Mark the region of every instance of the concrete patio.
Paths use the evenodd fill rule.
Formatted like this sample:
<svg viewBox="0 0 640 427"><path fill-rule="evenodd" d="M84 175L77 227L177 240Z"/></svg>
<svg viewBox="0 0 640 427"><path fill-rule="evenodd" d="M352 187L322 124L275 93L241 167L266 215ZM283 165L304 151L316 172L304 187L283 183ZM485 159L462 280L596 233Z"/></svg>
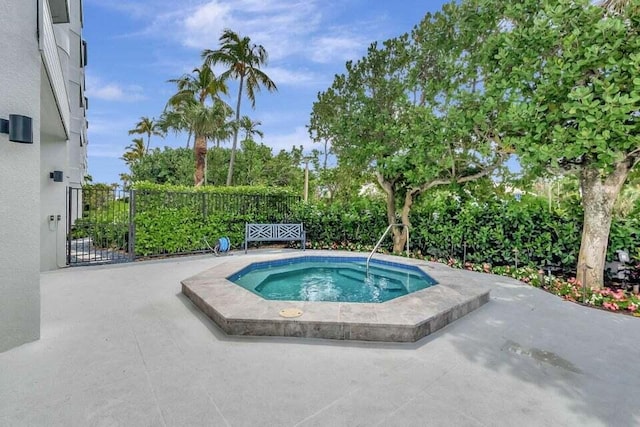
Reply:
<svg viewBox="0 0 640 427"><path fill-rule="evenodd" d="M464 280L485 281L492 286L489 303L416 343L391 344L288 338L228 337L181 293L180 281L226 259L203 256L109 266L82 267L41 274L42 336L40 340L0 354L0 426L187 426L241 426L500 425L602 425L631 426L640 425L640 319L582 307L507 278L452 270Z"/></svg>

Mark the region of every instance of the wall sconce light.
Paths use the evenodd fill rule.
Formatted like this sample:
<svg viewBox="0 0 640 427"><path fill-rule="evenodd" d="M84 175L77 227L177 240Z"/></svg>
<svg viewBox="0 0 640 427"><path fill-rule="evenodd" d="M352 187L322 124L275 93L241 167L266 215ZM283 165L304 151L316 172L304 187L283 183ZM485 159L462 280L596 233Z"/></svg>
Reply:
<svg viewBox="0 0 640 427"><path fill-rule="evenodd" d="M11 114L13 115L9 115L9 120L4 119L0 119L0 133L4 133L9 134L9 141L15 142L33 144L33 131L32 118L25 116Z"/></svg>
<svg viewBox="0 0 640 427"><path fill-rule="evenodd" d="M63 171L52 171L54 172L50 172L50 178L53 179L54 182L63 182Z"/></svg>

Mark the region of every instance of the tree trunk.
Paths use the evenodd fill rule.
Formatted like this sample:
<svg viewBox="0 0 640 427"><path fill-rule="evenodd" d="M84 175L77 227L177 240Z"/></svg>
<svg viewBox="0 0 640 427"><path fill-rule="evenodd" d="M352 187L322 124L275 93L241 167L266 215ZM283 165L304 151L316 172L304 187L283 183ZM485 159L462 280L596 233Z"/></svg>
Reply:
<svg viewBox="0 0 640 427"><path fill-rule="evenodd" d="M205 159L207 150L206 143L206 139L204 135L196 135L194 144L195 162L194 186L202 186L204 182L205 164Z"/></svg>
<svg viewBox="0 0 640 427"><path fill-rule="evenodd" d="M240 117L241 94L242 96L244 76L241 76L239 84L239 88L237 102L236 111L236 115L235 119L236 123L234 134L229 166L226 184L228 186L232 186L233 172L239 131Z"/></svg>
<svg viewBox="0 0 640 427"><path fill-rule="evenodd" d="M388 225L397 224L396 213L396 202L395 198L396 194L393 182L385 180L381 174L376 174L379 183L385 192L386 194L387 219ZM406 227L392 227L393 247L393 253L401 253L405 248L408 236ZM402 224L409 225L409 221L408 219L411 206L413 202L413 196L408 194L405 200L401 216L402 218Z"/></svg>
<svg viewBox="0 0 640 427"><path fill-rule="evenodd" d="M604 271L613 207L616 200L628 175L631 165L627 162L619 162L613 172L603 180L598 169L587 166L581 170L580 183L582 191L582 202L584 210L584 219L580 249L577 268L577 275L579 280L588 287L602 288L604 280Z"/></svg>
<svg viewBox="0 0 640 427"><path fill-rule="evenodd" d="M414 201L414 195L411 191L407 191L404 203L401 214L401 222L403 226L398 232L398 238L394 240L394 253L401 253L406 247L407 242L408 238L408 230L410 226L410 222L409 217L411 208ZM394 230L398 230L397 226Z"/></svg>

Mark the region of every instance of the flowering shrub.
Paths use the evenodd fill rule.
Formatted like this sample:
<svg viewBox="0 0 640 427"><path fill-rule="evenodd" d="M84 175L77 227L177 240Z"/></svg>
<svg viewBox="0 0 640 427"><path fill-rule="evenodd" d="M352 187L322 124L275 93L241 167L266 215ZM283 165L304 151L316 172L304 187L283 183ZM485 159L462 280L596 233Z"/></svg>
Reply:
<svg viewBox="0 0 640 427"><path fill-rule="evenodd" d="M583 288L579 280L575 278L564 279L553 276L545 275L544 271L529 267L522 267L516 268L509 266L497 266L493 267L486 263L478 264L467 262L463 264L459 261L451 258L447 259L438 259L430 258L431 261L443 263L455 268L462 268L473 271L490 273L514 278L535 287L544 289L567 300L613 311L625 312L640 318L640 294L618 289L614 290L609 288L596 289L590 288Z"/></svg>
<svg viewBox="0 0 640 427"><path fill-rule="evenodd" d="M552 275L545 275L544 271L528 266L515 268L511 266L493 266L488 263L478 263L466 262L453 258L436 258L423 255L419 250L411 254L411 257L442 263L454 268L465 269L471 271L489 273L510 277L535 287L543 289L567 300L605 309L612 311L625 312L640 318L640 294L625 291L621 289L615 290L607 288L597 289L583 288L579 280L572 278L565 279L556 277ZM345 250L356 251L370 251L372 246L352 243L347 241L337 242L330 244L307 241L307 247L315 249ZM386 252L383 248L382 252Z"/></svg>

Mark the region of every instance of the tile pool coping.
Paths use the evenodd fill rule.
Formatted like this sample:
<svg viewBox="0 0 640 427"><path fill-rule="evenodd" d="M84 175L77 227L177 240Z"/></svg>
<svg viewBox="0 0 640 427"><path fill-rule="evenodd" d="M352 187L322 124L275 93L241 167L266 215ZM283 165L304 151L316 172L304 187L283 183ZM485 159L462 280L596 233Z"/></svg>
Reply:
<svg viewBox="0 0 640 427"><path fill-rule="evenodd" d="M232 282L226 278L251 264L258 262L280 261L309 256L327 258L362 258L369 254L351 252L305 251L255 255L235 255L214 267L182 281L182 293L229 335L274 336L393 342L414 342L438 330L478 308L489 301L490 288L474 280L465 280L461 274L450 274L450 268L427 261L380 254L375 255L375 260L415 266L439 283L416 292L381 303L316 302L267 300ZM284 318L280 316L280 310L294 308L302 310L303 314L296 318Z"/></svg>

